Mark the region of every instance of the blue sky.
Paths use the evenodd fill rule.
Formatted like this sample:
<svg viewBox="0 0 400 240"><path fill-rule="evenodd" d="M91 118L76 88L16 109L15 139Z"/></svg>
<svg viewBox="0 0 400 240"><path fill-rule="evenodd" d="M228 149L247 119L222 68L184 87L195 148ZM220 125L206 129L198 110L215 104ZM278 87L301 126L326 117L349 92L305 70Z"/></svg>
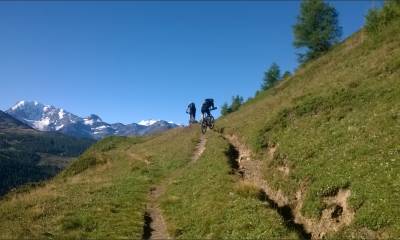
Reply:
<svg viewBox="0 0 400 240"><path fill-rule="evenodd" d="M187 123L186 106L192 100L199 106L204 98L214 97L218 106L231 99L232 95L240 94L246 98L252 96L260 87L264 70L273 62L277 62L283 71L288 70L293 71L297 65L295 50L292 45L293 40L292 29L299 11L300 1L212 2L208 1L146 2L127 1L113 2L109 1L37 2L0 2L0 78L1 94L0 109L5 110L20 100L35 100L60 107L83 117L95 112L106 121L128 123L150 118L170 120L180 123ZM338 9L344 38L357 30L364 24L364 16L373 5L372 1L335 1L330 3Z"/></svg>

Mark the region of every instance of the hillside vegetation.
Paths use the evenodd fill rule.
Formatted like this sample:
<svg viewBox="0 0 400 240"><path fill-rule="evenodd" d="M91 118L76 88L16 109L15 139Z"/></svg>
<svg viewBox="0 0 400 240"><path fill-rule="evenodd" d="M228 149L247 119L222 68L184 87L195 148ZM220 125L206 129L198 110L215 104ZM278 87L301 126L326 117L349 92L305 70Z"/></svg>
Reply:
<svg viewBox="0 0 400 240"><path fill-rule="evenodd" d="M295 199L297 191L300 187L305 185L305 199L301 211L307 218L318 219L327 205L322 199L337 194L341 188L350 190L349 204L356 214L349 226L329 235L331 237L344 237L391 238L400 236L399 206L400 192L400 49L400 21L395 21L377 36L368 36L363 32L357 33L316 61L310 62L297 71L295 75L247 103L237 112L229 115L218 122L219 131L226 135L234 134L255 153L257 158L265 161L264 176L273 189L282 191L290 199Z"/></svg>
<svg viewBox="0 0 400 240"><path fill-rule="evenodd" d="M178 239L237 239L241 238L250 239L295 239L299 238L295 230L286 226L284 221L274 209L263 201L260 201L261 195L258 189L241 182L239 174L235 174L234 151L225 139L214 133L209 133L207 142L206 150L198 161L186 167L182 173L171 180L166 192L161 199L161 206L164 211L171 235Z"/></svg>
<svg viewBox="0 0 400 240"><path fill-rule="evenodd" d="M0 204L0 215L3 219L0 223L0 238L40 238L44 237L101 238L119 238L124 237L136 239L141 238L143 227L143 218L149 187L189 161L199 133L190 129L176 129L162 135L144 138L110 137L94 145L59 176L42 186L38 186L35 188L23 189L27 192L9 194Z"/></svg>
<svg viewBox="0 0 400 240"><path fill-rule="evenodd" d="M0 203L0 238L116 238L149 239L154 231L178 239L234 239L238 238L259 239L333 239L354 238L359 239L400 238L400 230L400 124L400 22L395 20L376 36L367 35L364 31L358 32L323 56L302 66L295 74L242 105L239 110L218 120L214 131L209 131L205 136L205 148L200 151L200 129L196 126L171 130L159 135L138 138L112 137L103 140L94 145L57 177L43 185L24 189L8 194ZM166 228L168 232L159 231Z"/></svg>
<svg viewBox="0 0 400 240"><path fill-rule="evenodd" d="M95 141L86 139L78 139L66 136L59 133L52 133L36 131L25 124L15 119L9 115L0 111L0 197L10 189L27 183L31 183L47 179L55 175L63 169L74 158L78 156L86 150Z"/></svg>

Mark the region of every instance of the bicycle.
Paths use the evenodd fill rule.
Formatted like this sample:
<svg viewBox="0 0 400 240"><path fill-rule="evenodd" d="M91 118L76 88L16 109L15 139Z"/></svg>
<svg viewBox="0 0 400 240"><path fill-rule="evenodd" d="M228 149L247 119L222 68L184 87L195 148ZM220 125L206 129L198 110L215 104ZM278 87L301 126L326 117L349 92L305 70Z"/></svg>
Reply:
<svg viewBox="0 0 400 240"><path fill-rule="evenodd" d="M212 115L211 113L210 115L209 115L205 117L203 116L202 120L201 121L201 130L203 134L205 134L207 130L207 127L211 129L215 128L214 127L215 120L213 116ZM216 107L212 109L211 110L211 111L217 109Z"/></svg>

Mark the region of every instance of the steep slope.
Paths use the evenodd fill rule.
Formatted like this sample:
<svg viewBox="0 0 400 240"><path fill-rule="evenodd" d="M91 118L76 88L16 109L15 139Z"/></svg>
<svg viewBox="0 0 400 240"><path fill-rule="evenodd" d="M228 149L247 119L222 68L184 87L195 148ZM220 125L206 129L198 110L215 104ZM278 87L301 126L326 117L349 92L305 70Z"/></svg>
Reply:
<svg viewBox="0 0 400 240"><path fill-rule="evenodd" d="M0 111L0 129L4 130L11 129L25 129L30 130L31 128L31 127L24 123L3 112L4 111Z"/></svg>
<svg viewBox="0 0 400 240"><path fill-rule="evenodd" d="M400 190L400 80L400 25L396 21L377 37L373 38L366 36L364 32L359 32L321 58L304 66L291 78L245 104L240 110L220 120L217 125L218 131L227 136L236 137L239 143L244 145L250 149L253 160L262 160L264 178L271 189L271 196L278 203L289 206L298 213L297 221L305 225L314 238L329 237L382 238L396 238L400 236L399 208ZM349 210L355 214L343 225L337 226L333 223L345 217L345 205L349 205ZM325 217L329 218L332 223L318 225ZM328 199L338 198L342 194L342 204ZM330 210L331 216L326 215Z"/></svg>
<svg viewBox="0 0 400 240"><path fill-rule="evenodd" d="M35 130L4 112L0 111L0 196L12 188L26 183L40 181L53 176L61 170L72 158L77 156L89 147L93 142L92 140L80 140L57 133L46 133Z"/></svg>

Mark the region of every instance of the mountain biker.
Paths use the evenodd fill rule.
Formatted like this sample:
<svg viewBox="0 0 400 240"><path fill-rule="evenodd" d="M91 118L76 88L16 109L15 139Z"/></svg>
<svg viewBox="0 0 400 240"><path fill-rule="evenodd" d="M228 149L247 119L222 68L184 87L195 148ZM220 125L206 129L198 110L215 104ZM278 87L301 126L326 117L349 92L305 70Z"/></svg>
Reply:
<svg viewBox="0 0 400 240"><path fill-rule="evenodd" d="M210 110L214 110L215 109L214 104L214 99L208 98L210 99L205 99L203 105L202 103L201 111L203 120L206 117L211 116Z"/></svg>
<svg viewBox="0 0 400 240"><path fill-rule="evenodd" d="M188 113L190 116L189 124L195 123L196 119L195 117L196 115L196 108L194 103L192 102L190 103L189 104L187 108L186 113Z"/></svg>

